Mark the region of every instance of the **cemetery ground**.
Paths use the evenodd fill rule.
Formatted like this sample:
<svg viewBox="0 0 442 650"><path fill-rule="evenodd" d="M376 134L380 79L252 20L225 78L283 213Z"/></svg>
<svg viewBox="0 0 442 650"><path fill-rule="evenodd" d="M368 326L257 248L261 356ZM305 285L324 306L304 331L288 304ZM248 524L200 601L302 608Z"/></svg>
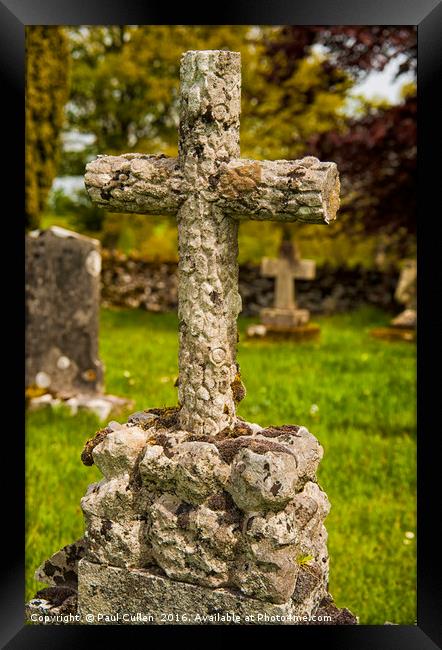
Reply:
<svg viewBox="0 0 442 650"><path fill-rule="evenodd" d="M416 549L415 525L416 459L415 438L415 346L409 343L379 341L369 336L371 328L387 325L392 316L370 307L352 313L312 319L321 325L321 340L301 343L246 341L245 329L253 319L239 319L240 339L238 357L248 394L237 410L239 415L262 426L293 423L305 425L321 441L325 454L319 472L319 482L327 492L333 506L325 524L329 533L330 571L330 590L338 606L347 607L359 617L361 624L413 624L416 619L415 567ZM36 567L58 549L83 535L83 523L80 502L88 484L100 479L97 468L81 465L80 456L84 442L101 426L93 415L81 413L74 417L61 408L55 411L45 410L27 414L26 450L27 487L26 598L31 598L43 585L34 581L33 574ZM101 315L100 353L106 367L106 390L110 393L135 399L134 410L176 404L177 346L177 316L173 314L152 314L137 310L105 310Z"/></svg>

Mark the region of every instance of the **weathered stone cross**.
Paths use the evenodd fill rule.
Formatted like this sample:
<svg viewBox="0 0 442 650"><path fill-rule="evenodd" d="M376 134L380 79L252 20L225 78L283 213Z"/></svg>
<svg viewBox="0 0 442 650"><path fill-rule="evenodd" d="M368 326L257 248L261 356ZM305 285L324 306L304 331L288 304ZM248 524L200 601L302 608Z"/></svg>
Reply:
<svg viewBox="0 0 442 650"><path fill-rule="evenodd" d="M238 371L236 363L237 317L241 309L241 300L238 291L237 234L239 221L246 219L327 223L335 218L339 203L339 182L336 164L329 162L323 163L312 157L294 161L254 161L239 158L240 74L240 53L225 51L189 51L183 55L181 63L181 97L178 158L133 154L100 157L87 166L85 184L91 198L96 204L113 212L176 215L178 224L179 260L179 304L180 334L178 395L180 406L180 427L198 434L213 435L234 425L235 417L234 389Z"/></svg>
<svg viewBox="0 0 442 650"><path fill-rule="evenodd" d="M282 247L281 255L277 258L263 258L261 266L261 271L262 275L275 278L275 292L274 307L279 309L292 310L296 308L294 279L304 279L309 280L315 278L316 265L314 260L305 259L301 259L297 248L289 243L284 242L285 246ZM284 254L286 247L287 249L286 254Z"/></svg>

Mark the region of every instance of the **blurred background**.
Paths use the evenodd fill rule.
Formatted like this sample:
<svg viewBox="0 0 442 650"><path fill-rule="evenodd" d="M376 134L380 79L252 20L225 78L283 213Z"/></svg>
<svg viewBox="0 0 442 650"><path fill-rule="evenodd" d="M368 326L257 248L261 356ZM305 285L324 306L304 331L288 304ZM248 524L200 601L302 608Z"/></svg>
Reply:
<svg viewBox="0 0 442 650"><path fill-rule="evenodd" d="M241 155L257 159L291 159L309 155L337 163L341 180L341 206L336 223L324 228L302 224L281 225L269 222L241 222L239 244L240 282L244 308L240 332L273 300L273 279L260 277L259 266L262 256L276 257L283 235L297 242L303 257L317 261L317 279L296 282L298 305L309 309L321 326L321 340L299 344L240 341L239 358L249 397L240 405L239 415L263 425L301 422L319 438L325 449L320 479L334 507L327 521L331 562L331 590L339 606L349 606L364 624L415 623L415 347L411 344L370 339L370 328L386 325L401 308L394 295L403 260L416 257L416 29L408 26L116 26L27 27L26 132L26 230L60 226L100 239L103 254L100 353L106 367L106 390L133 399L137 409L176 403L177 342L176 291L177 236L174 218L108 213L91 205L83 186L85 164L97 155L131 152L177 154L179 66L182 53L191 49L228 49L242 52ZM29 413L27 421L27 586L29 598L38 586L32 572L45 558L83 533L79 501L88 484L100 476L94 467L86 469L79 461L82 445L101 424L89 413L73 416L62 409Z"/></svg>
<svg viewBox="0 0 442 650"><path fill-rule="evenodd" d="M106 249L139 256L152 261L177 261L175 222L170 218L147 219L142 216L108 214L90 205L83 184L84 165L96 155L130 152L177 154L179 67L181 54L188 49L229 49L242 52L242 79L241 156L259 159L289 159L310 155L337 162L341 174L342 200L338 221L328 228L291 224L305 256L314 256L318 264L379 269L394 266L415 252L416 78L416 33L413 27L138 26L44 27L28 29L27 166L27 224L32 228L58 224L98 237ZM248 222L240 225L240 262L259 262L262 256L276 254L280 236L280 225Z"/></svg>

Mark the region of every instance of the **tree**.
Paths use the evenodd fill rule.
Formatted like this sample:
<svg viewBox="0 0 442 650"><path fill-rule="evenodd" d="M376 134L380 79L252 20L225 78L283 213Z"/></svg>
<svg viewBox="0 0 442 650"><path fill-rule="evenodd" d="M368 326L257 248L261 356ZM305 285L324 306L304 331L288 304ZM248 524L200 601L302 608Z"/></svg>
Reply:
<svg viewBox="0 0 442 650"><path fill-rule="evenodd" d="M68 97L68 83L69 53L67 40L63 28L50 26L26 26L26 97L25 120L26 125L25 174L25 216L27 228L38 228L41 213L44 208L49 190L55 176L60 147L60 135L64 118L64 107Z"/></svg>
<svg viewBox="0 0 442 650"><path fill-rule="evenodd" d="M343 178L343 190L347 192L348 198L344 203L345 212L351 217L357 215L358 211L362 212L365 234L381 233L390 237L399 234L416 234L416 203L415 186L416 177L417 104L415 93L405 98L399 105L384 108L374 109L361 118L350 120L345 131L341 133L334 131L309 139L309 149L316 155L336 160Z"/></svg>
<svg viewBox="0 0 442 650"><path fill-rule="evenodd" d="M393 58L401 56L401 61L398 71L399 75L416 70L417 60L417 49L416 28L412 26L339 26L287 26L280 28L266 40L266 52L274 62L270 75L275 80L280 81L290 76L298 63L314 45L321 45L327 52L326 66L348 71L354 79L361 79L372 71L382 71Z"/></svg>
<svg viewBox="0 0 442 650"><path fill-rule="evenodd" d="M370 235L375 234L394 246L398 255L407 255L410 251L410 236L414 237L416 226L415 178L417 141L416 124L417 103L415 86L412 82L407 87L401 104L392 106L374 104L366 101L360 104L358 116L347 117L330 130L318 130L304 141L304 153L336 161L340 170L343 200L340 219L333 231L338 234L344 227L347 233ZM398 62L397 77L416 70L416 29L412 27L364 26L298 27L286 26L266 41L266 52L273 62L267 77L276 83L285 84L295 73L315 44L320 43L324 52L323 67L329 79L344 72L356 81L363 79L371 70L381 71L394 57Z"/></svg>
<svg viewBox="0 0 442 650"><path fill-rule="evenodd" d="M327 237L339 234L344 227L346 233L365 236L383 231L410 234L413 220L412 180L415 157L415 136L412 93L401 108L359 101L357 114L349 116L347 101L353 86L372 70L382 70L392 57L400 61L399 75L415 68L416 33L414 27L340 26L184 26L92 26L69 29L73 65L72 90L68 107L68 128L95 135L95 142L83 151L63 155L63 169L81 170L87 159L97 154L131 151L177 155L179 65L181 54L188 49L230 49L242 52L242 74L241 154L246 158L293 158L308 154L337 161L341 172L342 200L339 223L327 229ZM247 223L241 226L241 255L252 251L255 258L262 254L263 232L269 245L268 254L277 250L279 236L273 225ZM302 233L308 233L308 227L302 227Z"/></svg>
<svg viewBox="0 0 442 650"><path fill-rule="evenodd" d="M179 104L179 66L182 53L190 49L229 49L242 52L242 154L257 157L285 155L288 144L293 154L293 133L299 145L312 133L329 130L337 124L337 115L344 104L346 91L351 83L349 76L334 70L331 81L319 55L313 55L300 62L293 74L282 83L272 81L266 74L272 62L264 48L265 43L278 28L236 26L113 26L70 29L73 63L72 90L68 108L69 126L85 133L94 133L96 140L94 146L96 153L118 153L131 150L161 152L171 155L176 153Z"/></svg>
<svg viewBox="0 0 442 650"><path fill-rule="evenodd" d="M339 71L328 73L323 64L322 56L314 53L301 60L291 75L283 83L272 81L267 74L273 61L265 52L265 42L282 28L237 26L102 26L69 29L73 61L71 97L68 106L69 128L96 135L94 144L82 153L84 158L101 153L113 154L130 151L176 155L179 106L179 66L182 53L190 49L229 49L241 52L242 74L241 152L244 157L262 158L281 158L302 155L305 141L314 133L327 131L340 125L347 90L352 83L349 76ZM264 229L271 249L278 245L278 234L274 237L272 225L247 223L241 226L241 255L243 259L262 255L262 234ZM81 156L64 153L63 167L78 170ZM157 224L151 219L143 234L150 239Z"/></svg>
<svg viewBox="0 0 442 650"><path fill-rule="evenodd" d="M241 48L247 57L247 27L199 26L89 26L69 30L73 62L72 89L68 108L69 126L82 132L95 134L94 150L98 153L119 153L133 150L154 152L159 151L172 155L176 154L177 142L179 74L180 59L183 52L189 49L204 49Z"/></svg>

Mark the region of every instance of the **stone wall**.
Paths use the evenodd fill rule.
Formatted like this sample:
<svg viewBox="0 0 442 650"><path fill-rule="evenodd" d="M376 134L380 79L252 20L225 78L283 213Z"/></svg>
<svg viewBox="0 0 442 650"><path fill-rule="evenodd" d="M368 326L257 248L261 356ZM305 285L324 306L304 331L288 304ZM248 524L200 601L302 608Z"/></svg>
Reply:
<svg viewBox="0 0 442 650"><path fill-rule="evenodd" d="M387 272L368 270L358 267L352 269L346 268L333 269L327 265L317 269L316 279L312 281L297 280L296 285L297 302L300 309L308 309L314 314L345 312L364 304L371 304L396 313L400 307L394 297L399 273L394 270ZM134 259L119 254L104 252L103 257L102 284L102 301L105 306L113 306L145 309L149 311L160 312L175 310L177 306L177 265L173 263L157 263ZM261 308L272 306L274 279L261 277L258 265L242 265L239 272L240 290L243 302L243 316L257 316Z"/></svg>

